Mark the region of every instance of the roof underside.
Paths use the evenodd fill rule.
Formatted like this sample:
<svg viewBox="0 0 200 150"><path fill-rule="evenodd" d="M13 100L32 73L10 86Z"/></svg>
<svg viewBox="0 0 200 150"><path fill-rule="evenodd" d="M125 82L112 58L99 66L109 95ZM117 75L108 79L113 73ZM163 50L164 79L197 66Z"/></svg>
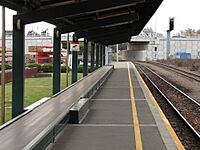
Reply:
<svg viewBox="0 0 200 150"><path fill-rule="evenodd" d="M19 13L14 17L20 18L24 24L35 23L35 22L44 21L56 25L59 30L63 33L74 32L80 38L86 38L89 40L97 42L101 44L107 45L119 43L126 42L130 41L131 36L138 35L155 12L163 0L0 0L0 5L4 6L17 11Z"/></svg>

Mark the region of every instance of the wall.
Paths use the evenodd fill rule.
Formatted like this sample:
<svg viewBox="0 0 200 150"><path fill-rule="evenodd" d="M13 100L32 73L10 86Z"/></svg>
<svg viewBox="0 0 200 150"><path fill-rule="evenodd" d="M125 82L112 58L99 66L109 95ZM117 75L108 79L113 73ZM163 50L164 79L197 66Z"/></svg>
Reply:
<svg viewBox="0 0 200 150"><path fill-rule="evenodd" d="M147 42L136 42L132 43L129 43L128 45L128 49L127 51L123 51L121 52L122 56L122 60L130 60L141 61L145 61L147 56L147 53L146 53L149 47L149 43Z"/></svg>
<svg viewBox="0 0 200 150"><path fill-rule="evenodd" d="M173 38L175 39L171 39L170 53L170 57L172 58L176 58L176 53L179 52L186 52L191 53L191 59L199 59L200 57L200 39L198 38ZM155 59L166 59L166 40L164 39L160 39L159 42L157 54L157 58ZM154 52L153 45L149 45L149 48L147 52L147 59L149 59L151 60L156 58L152 57Z"/></svg>
<svg viewBox="0 0 200 150"><path fill-rule="evenodd" d="M130 60L141 61L145 61L146 59L145 60L146 56L146 50L140 51L134 51L128 50L130 51L125 51L127 52L123 51L122 54L122 60ZM124 59L125 58L127 59Z"/></svg>
<svg viewBox="0 0 200 150"><path fill-rule="evenodd" d="M37 73L37 68L26 68L25 71L25 77L28 78L35 76ZM8 83L12 81L12 70L6 70L5 77L5 83ZM0 71L0 75L1 77L1 72ZM0 84L1 82L1 78L0 79Z"/></svg>

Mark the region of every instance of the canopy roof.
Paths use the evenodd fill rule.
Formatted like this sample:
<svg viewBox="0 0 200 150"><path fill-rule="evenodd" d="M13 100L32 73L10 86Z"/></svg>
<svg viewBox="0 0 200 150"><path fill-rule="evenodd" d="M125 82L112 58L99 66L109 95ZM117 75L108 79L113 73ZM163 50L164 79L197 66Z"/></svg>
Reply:
<svg viewBox="0 0 200 150"><path fill-rule="evenodd" d="M126 42L130 41L131 36L139 34L149 20L153 15L163 0L0 0L0 5L4 6L17 11L19 13L14 17L22 19L23 24L36 23L34 22L45 21L55 25L62 33L75 32L76 36L80 38L86 38L89 40L97 42L101 44L107 45L119 43Z"/></svg>

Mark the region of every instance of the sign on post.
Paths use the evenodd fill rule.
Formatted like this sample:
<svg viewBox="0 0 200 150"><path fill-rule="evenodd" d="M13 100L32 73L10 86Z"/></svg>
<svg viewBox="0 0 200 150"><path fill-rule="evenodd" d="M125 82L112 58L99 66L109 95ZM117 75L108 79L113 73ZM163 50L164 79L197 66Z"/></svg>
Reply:
<svg viewBox="0 0 200 150"><path fill-rule="evenodd" d="M70 50L73 51L80 51L79 42L71 42L70 45Z"/></svg>

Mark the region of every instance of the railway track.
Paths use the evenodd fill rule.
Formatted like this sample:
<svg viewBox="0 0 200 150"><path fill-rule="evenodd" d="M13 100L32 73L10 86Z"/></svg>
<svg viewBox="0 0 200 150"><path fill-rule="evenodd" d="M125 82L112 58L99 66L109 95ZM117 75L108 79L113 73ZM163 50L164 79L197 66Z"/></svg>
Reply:
<svg viewBox="0 0 200 150"><path fill-rule="evenodd" d="M145 66L138 63L137 62L137 67L139 67L141 72L142 72L145 77L153 86L162 96L169 105L176 113L186 125L197 140L200 141L200 104L195 101L166 80L150 69Z"/></svg>
<svg viewBox="0 0 200 150"><path fill-rule="evenodd" d="M154 65L162 67L168 70L170 70L186 77L190 79L194 80L198 82L200 82L200 75L193 73L191 73L191 72L176 68L162 63L156 62L147 62L153 64Z"/></svg>

